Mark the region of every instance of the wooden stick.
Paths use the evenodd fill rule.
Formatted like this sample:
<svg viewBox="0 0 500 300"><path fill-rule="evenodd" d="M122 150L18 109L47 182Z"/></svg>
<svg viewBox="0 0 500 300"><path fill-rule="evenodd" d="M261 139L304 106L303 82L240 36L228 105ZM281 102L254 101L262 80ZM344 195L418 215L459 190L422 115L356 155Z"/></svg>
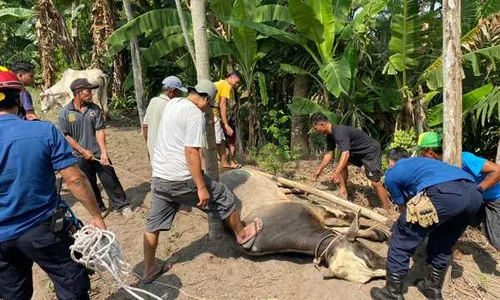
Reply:
<svg viewBox="0 0 500 300"><path fill-rule="evenodd" d="M359 211L362 216L369 218L382 224L388 227L388 228L392 228L393 223L390 219L375 212L371 210L358 205L333 194L322 191L308 185L296 182L274 175L263 172L253 169L249 170L258 174L262 176L273 180L285 185L299 189L327 200L356 212Z"/></svg>

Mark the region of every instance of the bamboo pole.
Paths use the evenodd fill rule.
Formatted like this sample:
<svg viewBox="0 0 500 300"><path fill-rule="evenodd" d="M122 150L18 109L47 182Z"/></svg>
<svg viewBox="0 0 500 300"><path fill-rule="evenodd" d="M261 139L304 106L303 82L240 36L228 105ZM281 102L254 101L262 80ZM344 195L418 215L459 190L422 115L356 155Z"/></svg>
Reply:
<svg viewBox="0 0 500 300"><path fill-rule="evenodd" d="M357 212L359 211L362 216L369 218L386 226L390 229L393 224L392 220L373 211L356 204L348 201L342 198L330 193L325 192L305 184L300 183L290 180L274 175L252 169L250 171L262 176L273 180L277 182L287 186L296 188L303 191L317 196L330 201L338 205L342 206L351 210Z"/></svg>

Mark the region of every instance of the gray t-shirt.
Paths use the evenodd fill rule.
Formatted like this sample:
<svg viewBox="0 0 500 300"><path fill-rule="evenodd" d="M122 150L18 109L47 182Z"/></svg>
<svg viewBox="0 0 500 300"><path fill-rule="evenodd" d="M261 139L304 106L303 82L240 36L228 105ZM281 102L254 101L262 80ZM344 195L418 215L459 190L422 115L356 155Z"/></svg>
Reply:
<svg viewBox="0 0 500 300"><path fill-rule="evenodd" d="M96 137L96 131L105 128L105 123L101 109L95 104L91 103L87 105L83 113L76 109L72 100L60 110L58 118L58 127L61 132L70 136L77 141L79 145L93 152L93 155L98 159L100 159L101 153Z"/></svg>
<svg viewBox="0 0 500 300"><path fill-rule="evenodd" d="M148 126L147 143L148 151L151 158L153 157L154 151L155 146L157 137L158 129L162 114L165 107L170 99L164 94L162 94L157 97L152 98L147 108L143 123Z"/></svg>

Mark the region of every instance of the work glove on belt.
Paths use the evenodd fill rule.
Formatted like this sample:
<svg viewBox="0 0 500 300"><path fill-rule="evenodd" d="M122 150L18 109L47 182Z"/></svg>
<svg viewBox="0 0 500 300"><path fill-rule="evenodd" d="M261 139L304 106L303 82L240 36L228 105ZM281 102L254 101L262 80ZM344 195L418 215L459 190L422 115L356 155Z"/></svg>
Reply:
<svg viewBox="0 0 500 300"><path fill-rule="evenodd" d="M408 201L406 205L406 213L407 211L406 219L407 223L418 224L424 228L428 227L439 222L437 212L429 197L427 196L425 192L420 192L415 196Z"/></svg>

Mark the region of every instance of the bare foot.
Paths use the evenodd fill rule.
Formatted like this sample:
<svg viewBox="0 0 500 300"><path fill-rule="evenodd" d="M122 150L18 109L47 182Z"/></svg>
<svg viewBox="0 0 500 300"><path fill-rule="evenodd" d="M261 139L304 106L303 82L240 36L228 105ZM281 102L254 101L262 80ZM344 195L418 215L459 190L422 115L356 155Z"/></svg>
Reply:
<svg viewBox="0 0 500 300"><path fill-rule="evenodd" d="M243 245L248 242L250 241L257 236L257 234L261 232L263 227L263 223L261 219L259 218L255 218L253 222L244 227L244 229L239 232L237 236L237 240L238 244Z"/></svg>
<svg viewBox="0 0 500 300"><path fill-rule="evenodd" d="M162 275L167 272L172 268L172 264L163 263L163 264L159 266L155 264L155 267L150 270L145 271L141 281L144 284L148 284L152 282Z"/></svg>

